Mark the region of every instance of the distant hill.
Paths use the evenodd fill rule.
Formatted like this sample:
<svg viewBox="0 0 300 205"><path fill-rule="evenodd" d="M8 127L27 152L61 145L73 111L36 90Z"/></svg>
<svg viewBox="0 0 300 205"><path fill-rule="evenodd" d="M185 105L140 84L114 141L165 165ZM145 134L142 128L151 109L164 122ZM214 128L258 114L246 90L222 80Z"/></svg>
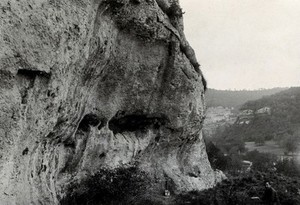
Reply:
<svg viewBox="0 0 300 205"><path fill-rule="evenodd" d="M208 89L206 93L206 98L207 106L210 107L215 107L219 106L228 107L233 107L237 109L239 109L241 105L242 105L248 101L251 101L259 99L263 97L264 96L268 96L285 90L289 88L273 88L271 89L265 89L250 91L246 90L234 91L228 90L224 90Z"/></svg>

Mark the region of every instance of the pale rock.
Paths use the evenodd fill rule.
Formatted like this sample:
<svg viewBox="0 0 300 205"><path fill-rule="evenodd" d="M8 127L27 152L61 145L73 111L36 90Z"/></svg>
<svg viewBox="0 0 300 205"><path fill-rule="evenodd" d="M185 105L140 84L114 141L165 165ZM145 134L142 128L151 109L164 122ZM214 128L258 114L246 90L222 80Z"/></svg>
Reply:
<svg viewBox="0 0 300 205"><path fill-rule="evenodd" d="M0 5L1 32L0 38L0 204L59 204L71 182L81 181L91 176L100 169L105 168L113 170L119 167L136 165L151 176L157 177L162 184L166 177L176 185L174 189L175 193L210 188L220 179L209 165L201 132L204 115L204 78L192 64L195 64L194 51L188 45L180 26L175 26L174 22L180 25L181 17L173 18L165 13L157 3L167 8L173 2L166 0L157 2L153 0L130 1L120 0L46 0L1 0Z"/></svg>

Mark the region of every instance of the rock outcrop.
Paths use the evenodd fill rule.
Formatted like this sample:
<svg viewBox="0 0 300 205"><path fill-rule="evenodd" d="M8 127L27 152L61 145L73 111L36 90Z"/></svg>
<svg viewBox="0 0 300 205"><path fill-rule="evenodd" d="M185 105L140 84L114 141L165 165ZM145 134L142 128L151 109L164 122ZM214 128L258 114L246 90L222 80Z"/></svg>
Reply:
<svg viewBox="0 0 300 205"><path fill-rule="evenodd" d="M0 204L59 204L69 195L70 186L74 192L84 192L84 187L80 187L81 182L92 178L101 170L113 170L135 166L151 179L149 195L164 192L166 181L172 184L171 194L192 190L199 190L212 187L218 178L208 162L201 131L204 114L204 93L205 81L201 73L193 51L185 39L183 32L181 11L177 2L169 0L46 0L1 0L0 5L1 32L0 37Z"/></svg>

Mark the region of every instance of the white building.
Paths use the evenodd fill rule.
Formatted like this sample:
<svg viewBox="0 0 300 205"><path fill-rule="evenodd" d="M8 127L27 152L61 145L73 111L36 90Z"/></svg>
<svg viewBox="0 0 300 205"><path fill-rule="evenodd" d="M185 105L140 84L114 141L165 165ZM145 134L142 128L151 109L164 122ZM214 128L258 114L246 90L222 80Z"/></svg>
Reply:
<svg viewBox="0 0 300 205"><path fill-rule="evenodd" d="M269 107L264 107L259 109L254 113L259 114L265 114L270 115L271 113L271 108Z"/></svg>

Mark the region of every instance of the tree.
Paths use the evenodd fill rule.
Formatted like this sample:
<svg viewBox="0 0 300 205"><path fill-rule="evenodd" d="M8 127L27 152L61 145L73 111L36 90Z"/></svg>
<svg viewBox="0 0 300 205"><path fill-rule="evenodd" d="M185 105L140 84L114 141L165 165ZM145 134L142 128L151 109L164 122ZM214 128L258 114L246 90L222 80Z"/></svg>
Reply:
<svg viewBox="0 0 300 205"><path fill-rule="evenodd" d="M256 150L249 152L246 153L245 158L245 159L250 161L253 162L253 166L251 167L255 170L260 171L264 171L271 170L273 167L274 169L274 164L275 164L277 160L276 156L268 153L260 153Z"/></svg>
<svg viewBox="0 0 300 205"><path fill-rule="evenodd" d="M261 146L265 144L265 138L262 136L257 136L259 137L255 137L254 142L255 140L255 144Z"/></svg>
<svg viewBox="0 0 300 205"><path fill-rule="evenodd" d="M300 170L296 163L294 159L283 159L282 161L278 161L276 165L277 172L285 175L291 177L300 177Z"/></svg>
<svg viewBox="0 0 300 205"><path fill-rule="evenodd" d="M298 142L298 138L294 135L285 135L284 139L283 140L283 146L287 153L294 153L297 149Z"/></svg>
<svg viewBox="0 0 300 205"><path fill-rule="evenodd" d="M220 149L213 144L214 143L210 141L206 141L206 147L208 158L210 162L213 169L218 169L224 171L227 169L228 165L228 157L224 156L224 155Z"/></svg>

